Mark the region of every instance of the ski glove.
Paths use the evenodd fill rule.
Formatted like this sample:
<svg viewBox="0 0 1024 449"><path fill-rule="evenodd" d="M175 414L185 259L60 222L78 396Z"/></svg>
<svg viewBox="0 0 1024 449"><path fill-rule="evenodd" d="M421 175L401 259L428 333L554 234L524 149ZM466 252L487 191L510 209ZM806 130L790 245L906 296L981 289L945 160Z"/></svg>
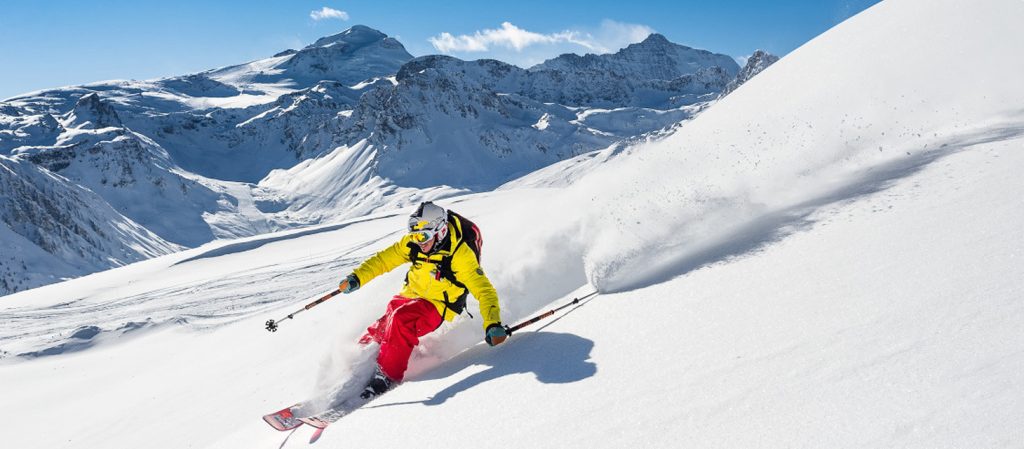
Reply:
<svg viewBox="0 0 1024 449"><path fill-rule="evenodd" d="M485 337L485 341L488 345L493 346L500 344L506 340L508 336L505 327L498 323L489 325L486 330Z"/></svg>
<svg viewBox="0 0 1024 449"><path fill-rule="evenodd" d="M356 290L360 287L360 282L357 276L353 273L354 274L349 274L346 278L339 283L339 288L342 292L347 294L352 292Z"/></svg>

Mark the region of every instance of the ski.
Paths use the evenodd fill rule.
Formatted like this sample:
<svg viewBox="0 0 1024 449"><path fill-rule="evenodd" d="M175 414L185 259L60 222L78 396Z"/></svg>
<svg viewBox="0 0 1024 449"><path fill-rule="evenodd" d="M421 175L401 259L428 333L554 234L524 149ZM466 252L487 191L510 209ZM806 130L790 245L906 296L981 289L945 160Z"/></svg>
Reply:
<svg viewBox="0 0 1024 449"><path fill-rule="evenodd" d="M309 444L312 444L318 441L324 430L324 428L317 428L314 432L309 441Z"/></svg>
<svg viewBox="0 0 1024 449"><path fill-rule="evenodd" d="M279 431L285 431L292 430L302 425L304 423L295 415L292 410L300 404L295 405L263 416L263 420L269 424L270 426Z"/></svg>
<svg viewBox="0 0 1024 449"><path fill-rule="evenodd" d="M327 426L339 420L343 417L359 409L376 398L365 399L357 395L343 400L318 413L308 416L302 416L301 403L264 416L263 420L278 431L290 431L304 424L316 429L310 439L311 444L318 440Z"/></svg>
<svg viewBox="0 0 1024 449"><path fill-rule="evenodd" d="M323 432L329 425L354 412L376 398L365 399L359 396L355 396L346 399L324 411L313 416L298 418L299 421L317 429L309 440L310 444L315 443L321 436Z"/></svg>

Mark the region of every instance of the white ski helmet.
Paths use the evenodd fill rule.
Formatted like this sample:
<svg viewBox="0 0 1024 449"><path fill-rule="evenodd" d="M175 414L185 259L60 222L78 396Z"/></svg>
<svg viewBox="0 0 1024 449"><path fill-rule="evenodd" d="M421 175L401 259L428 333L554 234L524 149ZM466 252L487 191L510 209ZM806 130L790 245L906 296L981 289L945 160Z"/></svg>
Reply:
<svg viewBox="0 0 1024 449"><path fill-rule="evenodd" d="M439 241L443 240L447 235L448 231L447 226L447 210L429 201L422 203L416 211L409 217L408 228L414 242L423 245L435 238Z"/></svg>

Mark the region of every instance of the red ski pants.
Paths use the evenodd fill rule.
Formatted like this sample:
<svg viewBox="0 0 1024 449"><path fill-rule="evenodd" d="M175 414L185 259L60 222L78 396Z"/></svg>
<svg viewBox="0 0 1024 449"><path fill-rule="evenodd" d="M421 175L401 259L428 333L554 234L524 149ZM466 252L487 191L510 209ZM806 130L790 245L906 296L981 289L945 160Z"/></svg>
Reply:
<svg viewBox="0 0 1024 449"><path fill-rule="evenodd" d="M364 345L374 340L380 344L380 350L377 361L383 373L393 380L402 381L413 349L419 342L419 338L437 329L444 320L432 303L423 299L412 299L395 295L389 303L383 316L370 326L360 340Z"/></svg>

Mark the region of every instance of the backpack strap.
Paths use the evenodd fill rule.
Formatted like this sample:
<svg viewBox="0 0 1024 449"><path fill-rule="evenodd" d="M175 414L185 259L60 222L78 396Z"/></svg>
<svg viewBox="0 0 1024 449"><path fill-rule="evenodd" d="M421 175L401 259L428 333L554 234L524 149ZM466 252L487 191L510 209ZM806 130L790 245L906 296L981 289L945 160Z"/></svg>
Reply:
<svg viewBox="0 0 1024 449"><path fill-rule="evenodd" d="M459 238L457 242L449 255L442 256L441 260L432 260L427 257L421 257L422 252L418 244L411 242L408 243L409 253L408 257L410 262L414 263L421 262L427 262L436 264L439 276L445 279L454 285L464 290L453 302L449 298L447 292L445 292L443 301L448 309L460 314L465 310L466 301L468 294L468 287L457 279L451 266L454 253L459 249L463 241ZM405 281L408 283L408 273Z"/></svg>
<svg viewBox="0 0 1024 449"><path fill-rule="evenodd" d="M463 239L463 223L460 216L453 212L449 211L447 216L447 220L449 224L451 224L455 235L454 236L457 241L461 243ZM454 248L452 252L454 255Z"/></svg>
<svg viewBox="0 0 1024 449"><path fill-rule="evenodd" d="M466 242L467 246L472 250L478 261L480 260L482 248L482 236L480 231L476 224L462 216L452 211L449 211L449 221L453 223L457 227L460 241Z"/></svg>
<svg viewBox="0 0 1024 449"><path fill-rule="evenodd" d="M406 244L409 249L409 253L408 257L409 261L414 263L417 261L418 257L422 252L420 249L419 245L413 242L410 242Z"/></svg>

